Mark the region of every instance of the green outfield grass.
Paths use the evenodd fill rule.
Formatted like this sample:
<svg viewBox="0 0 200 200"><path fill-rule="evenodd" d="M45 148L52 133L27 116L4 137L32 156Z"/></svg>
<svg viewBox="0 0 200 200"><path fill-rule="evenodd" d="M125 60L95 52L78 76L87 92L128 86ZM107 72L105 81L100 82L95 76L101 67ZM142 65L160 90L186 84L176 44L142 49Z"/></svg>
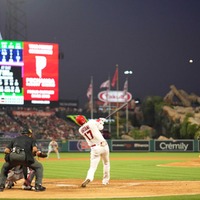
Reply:
<svg viewBox="0 0 200 200"><path fill-rule="evenodd" d="M186 162L190 160L198 159L199 153L160 153L151 152L147 153L110 153L111 165L111 179L113 180L117 179L126 180L126 179L133 180L165 180L200 181L200 167L169 167L165 166L159 167L159 165L164 164L178 162ZM40 159L44 167L44 178L56 179L85 179L86 174L89 167L89 153L61 153L61 160L56 160L56 154L52 153L49 158L55 158L55 159ZM166 197L132 198L130 199L151 200L171 200L200 199L200 195L191 195L189 196L178 196ZM102 180L102 163L100 163L95 175L95 180ZM0 167L2 166L3 160L0 160ZM0 154L0 158L3 158L4 154ZM131 157L132 159L127 159Z"/></svg>

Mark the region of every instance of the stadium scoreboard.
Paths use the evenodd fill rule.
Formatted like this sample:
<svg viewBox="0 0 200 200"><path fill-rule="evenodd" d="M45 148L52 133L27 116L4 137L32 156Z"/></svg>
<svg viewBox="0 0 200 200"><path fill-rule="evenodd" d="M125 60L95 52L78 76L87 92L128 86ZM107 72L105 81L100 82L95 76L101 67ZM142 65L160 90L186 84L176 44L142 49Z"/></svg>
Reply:
<svg viewBox="0 0 200 200"><path fill-rule="evenodd" d="M52 102L58 102L58 44L54 43L46 43L22 41L16 41L0 40L0 104L9 105L24 105L25 103L38 104L49 104Z"/></svg>

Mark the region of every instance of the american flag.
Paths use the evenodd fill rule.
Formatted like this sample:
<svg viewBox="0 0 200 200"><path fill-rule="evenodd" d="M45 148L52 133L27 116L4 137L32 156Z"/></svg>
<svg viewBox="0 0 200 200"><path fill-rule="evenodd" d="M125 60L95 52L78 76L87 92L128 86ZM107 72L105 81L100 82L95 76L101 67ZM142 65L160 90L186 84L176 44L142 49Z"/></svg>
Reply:
<svg viewBox="0 0 200 200"><path fill-rule="evenodd" d="M90 83L87 91L87 97L90 99L92 95L92 92L93 88L92 83Z"/></svg>
<svg viewBox="0 0 200 200"><path fill-rule="evenodd" d="M110 80L107 80L101 84L100 87L101 88L109 88L110 82Z"/></svg>
<svg viewBox="0 0 200 200"><path fill-rule="evenodd" d="M126 94L128 90L128 80L126 80L124 84L124 94Z"/></svg>

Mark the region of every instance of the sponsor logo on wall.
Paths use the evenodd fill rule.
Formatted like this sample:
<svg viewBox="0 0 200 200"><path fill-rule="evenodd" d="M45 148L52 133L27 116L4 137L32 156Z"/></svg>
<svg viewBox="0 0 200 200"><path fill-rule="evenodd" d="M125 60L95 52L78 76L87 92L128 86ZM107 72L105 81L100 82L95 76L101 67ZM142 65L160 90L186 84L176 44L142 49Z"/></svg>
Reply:
<svg viewBox="0 0 200 200"><path fill-rule="evenodd" d="M155 143L155 151L168 151L175 152L173 151L179 152L194 151L194 141L192 140L177 140L161 141L156 140L154 141Z"/></svg>
<svg viewBox="0 0 200 200"><path fill-rule="evenodd" d="M144 141L146 140L141 141L139 140L129 141L121 140L123 141L117 140L112 140L112 151L148 151L150 150L150 146L149 141Z"/></svg>

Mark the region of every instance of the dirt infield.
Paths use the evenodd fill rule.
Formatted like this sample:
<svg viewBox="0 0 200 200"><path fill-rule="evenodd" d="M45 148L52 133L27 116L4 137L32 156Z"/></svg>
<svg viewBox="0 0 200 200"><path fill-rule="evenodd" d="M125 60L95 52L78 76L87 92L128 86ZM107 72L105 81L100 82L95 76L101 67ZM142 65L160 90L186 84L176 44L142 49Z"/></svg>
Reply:
<svg viewBox="0 0 200 200"><path fill-rule="evenodd" d="M12 198L13 199L17 198L24 199L29 199L27 198L36 199L51 199L74 198L110 198L141 197L165 196L172 195L189 195L200 194L200 181L152 181L130 180L111 180L109 185L105 186L101 184L100 180L96 180L91 183L85 188L80 187L82 180L58 179L44 179L42 184L48 188L45 192L25 191L21 189L22 181L18 181L13 189L6 189L0 193L0 199ZM194 160L183 163L171 163L166 166L188 167L200 167L199 160Z"/></svg>
<svg viewBox="0 0 200 200"><path fill-rule="evenodd" d="M105 186L101 185L100 182L95 181L91 183L85 188L80 187L81 180L58 180L58 179L54 181L45 179L44 184L47 188L46 192L25 191L21 189L21 183L19 183L12 189L6 189L0 193L0 198L3 199L9 198L16 199L14 198L27 199L29 198L34 199L46 199L77 198L111 198L140 197L166 196L171 195L187 195L200 194L200 181L143 181L125 180L111 181L109 185Z"/></svg>

